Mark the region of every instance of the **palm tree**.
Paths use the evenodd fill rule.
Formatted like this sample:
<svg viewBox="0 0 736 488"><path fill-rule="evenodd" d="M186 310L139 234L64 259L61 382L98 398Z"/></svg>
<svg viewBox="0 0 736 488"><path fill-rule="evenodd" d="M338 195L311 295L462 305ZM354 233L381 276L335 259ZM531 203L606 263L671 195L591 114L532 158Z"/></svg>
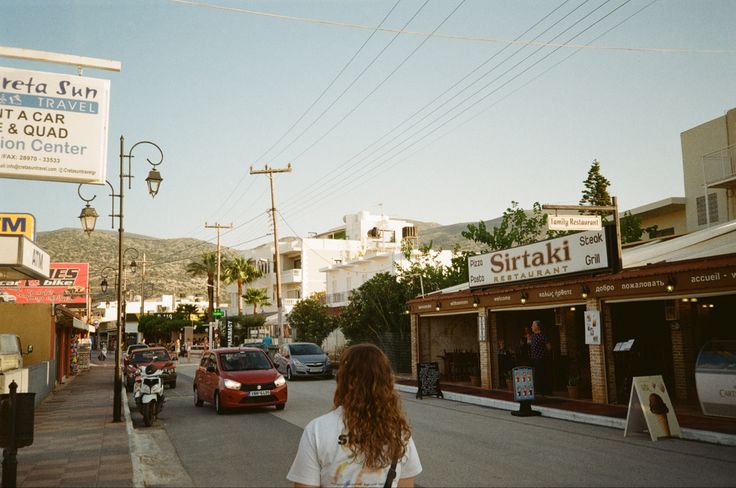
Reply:
<svg viewBox="0 0 736 488"><path fill-rule="evenodd" d="M237 256L231 260L226 261L223 268L223 279L227 285L234 282L237 284L238 310L238 315L242 315L242 306L243 286L261 277L262 273L255 267L253 259L245 259L241 256Z"/></svg>
<svg viewBox="0 0 736 488"><path fill-rule="evenodd" d="M193 277L206 276L207 280L208 310L208 315L211 319L214 309L214 281L217 270L217 254L214 252L202 254L200 261L193 261L186 266L186 272Z"/></svg>
<svg viewBox="0 0 736 488"><path fill-rule="evenodd" d="M255 318L257 315L257 306L267 306L271 305L267 294L266 289L252 288L248 288L245 293L242 297L245 303L253 305L253 314Z"/></svg>

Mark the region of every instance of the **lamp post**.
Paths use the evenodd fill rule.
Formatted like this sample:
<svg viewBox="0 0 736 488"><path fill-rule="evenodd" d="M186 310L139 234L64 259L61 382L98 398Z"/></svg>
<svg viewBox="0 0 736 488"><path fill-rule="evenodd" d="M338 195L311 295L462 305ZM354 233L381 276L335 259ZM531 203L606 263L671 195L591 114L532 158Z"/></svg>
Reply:
<svg viewBox="0 0 736 488"><path fill-rule="evenodd" d="M113 185L107 180L106 184L111 188L112 213L110 214L114 229L115 216L118 220L117 305L117 345L115 353L115 371L113 409L113 422L120 422L122 415L122 373L121 350L124 322L124 313L122 305L123 291L122 282L123 278L124 228L124 179L128 177L128 186L130 190L132 176L131 171L132 153L137 146L146 144L154 147L160 155L158 162L147 161L152 167L146 179L149 193L154 198L158 192L162 181L161 173L155 168L163 162L163 153L160 147L151 141L140 141L133 145L126 154L124 147L124 137L120 136L119 166L119 191L116 195ZM82 211L79 217L84 231L89 235L94 230L97 214L94 208L88 204L96 197L89 199L82 197L79 184L78 193L80 198L86 202L86 206ZM115 214L115 197L119 203L119 212ZM124 163L127 158L128 164L127 175L124 171Z"/></svg>

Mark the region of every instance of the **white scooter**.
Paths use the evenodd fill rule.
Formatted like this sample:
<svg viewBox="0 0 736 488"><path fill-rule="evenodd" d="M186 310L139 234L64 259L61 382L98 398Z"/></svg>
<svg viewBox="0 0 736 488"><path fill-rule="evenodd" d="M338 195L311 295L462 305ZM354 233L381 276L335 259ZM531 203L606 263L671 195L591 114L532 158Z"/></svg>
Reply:
<svg viewBox="0 0 736 488"><path fill-rule="evenodd" d="M164 384L161 375L163 371L152 365L140 369L134 387L134 398L139 410L143 416L145 426L150 427L161 411L165 402L164 391Z"/></svg>

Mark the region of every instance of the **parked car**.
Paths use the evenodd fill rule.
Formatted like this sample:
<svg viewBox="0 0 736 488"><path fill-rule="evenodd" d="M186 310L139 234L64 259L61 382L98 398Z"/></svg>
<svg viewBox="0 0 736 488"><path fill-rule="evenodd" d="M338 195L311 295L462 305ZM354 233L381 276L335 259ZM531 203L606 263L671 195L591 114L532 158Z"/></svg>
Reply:
<svg viewBox="0 0 736 488"><path fill-rule="evenodd" d="M176 388L177 380L176 366L172 361L168 351L162 347L152 347L154 348L137 349L132 351L125 368L126 386L129 391L132 391L139 368L143 368L151 364L163 371L162 378L165 385L171 388Z"/></svg>
<svg viewBox="0 0 736 488"><path fill-rule="evenodd" d="M145 349L150 347L148 344L140 343L137 344L135 344L129 345L123 358L123 362L124 366L127 366L130 356L134 350Z"/></svg>
<svg viewBox="0 0 736 488"><path fill-rule="evenodd" d="M15 296L4 291L0 291L0 302L4 302L15 303L17 299L16 296Z"/></svg>
<svg viewBox="0 0 736 488"><path fill-rule="evenodd" d="M284 409L288 398L286 381L263 350L256 348L221 348L205 352L196 371L193 384L193 397L195 406L201 407L205 401L213 404L218 415L229 409L233 408L267 406L275 406L278 411Z"/></svg>
<svg viewBox="0 0 736 488"><path fill-rule="evenodd" d="M317 344L304 342L291 343L283 344L274 356L274 361L277 367L278 371L285 375L288 380L297 377L332 377L333 373L329 359L327 355Z"/></svg>

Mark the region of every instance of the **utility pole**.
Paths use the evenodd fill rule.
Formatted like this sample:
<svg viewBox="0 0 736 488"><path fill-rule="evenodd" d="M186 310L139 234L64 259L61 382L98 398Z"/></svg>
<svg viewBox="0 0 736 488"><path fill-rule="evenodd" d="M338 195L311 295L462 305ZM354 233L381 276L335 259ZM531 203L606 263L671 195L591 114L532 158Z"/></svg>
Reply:
<svg viewBox="0 0 736 488"><path fill-rule="evenodd" d="M270 183L271 197L271 213L274 230L274 260L276 279L276 295L279 336L282 341L284 337L283 314L283 309L281 293L280 258L276 213L275 194L273 179L273 173L286 173L292 170L291 164L287 164L287 168L272 168L265 164L264 170L254 170L252 166L250 168L250 175L261 174L268 174Z"/></svg>
<svg viewBox="0 0 736 488"><path fill-rule="evenodd" d="M140 314L141 318L145 313L145 309L144 307L145 301L145 288L146 268L146 264L154 264L156 261L146 261L146 252L143 252L143 259L141 262L142 267L141 282L141 303Z"/></svg>
<svg viewBox="0 0 736 488"><path fill-rule="evenodd" d="M217 259L216 280L215 287L215 293L214 297L215 303L215 308L219 308L220 281L221 269L221 255L220 232L221 229L229 229L233 228L232 222L230 225L220 225L218 222L213 225L209 225L205 222L205 228L212 228L216 229L217 235L217 249L216 253ZM219 317L217 319L218 330L219 332ZM212 347L212 344L209 345Z"/></svg>

